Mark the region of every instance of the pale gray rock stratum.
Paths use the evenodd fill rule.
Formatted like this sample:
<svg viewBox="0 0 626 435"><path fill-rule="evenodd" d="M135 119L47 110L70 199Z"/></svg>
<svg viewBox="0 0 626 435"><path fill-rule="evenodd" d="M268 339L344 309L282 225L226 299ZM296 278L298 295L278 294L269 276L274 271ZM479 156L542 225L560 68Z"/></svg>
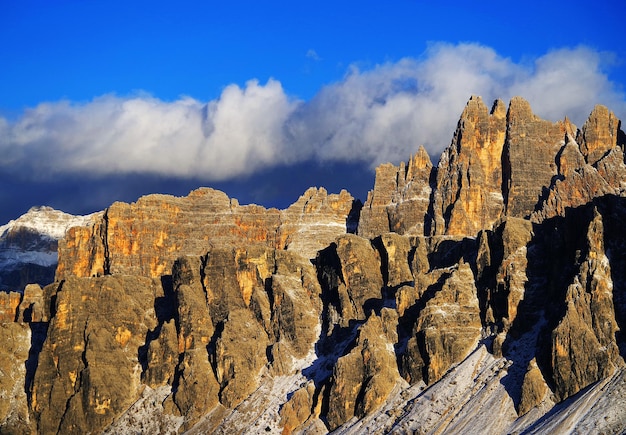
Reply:
<svg viewBox="0 0 626 435"><path fill-rule="evenodd" d="M626 341L622 332L626 326L626 165L623 157L626 140L619 120L604 106L596 106L581 130L566 119L555 123L538 118L523 98L494 102L490 109L479 97L472 97L462 112L455 133L435 167L423 147L401 165L385 164L378 167L373 188L363 206L348 193L330 194L322 188L311 188L285 211L241 204L221 192L203 187L184 197L149 195L131 204L117 203L70 230L59 242L55 282L45 286L30 284L21 292L0 292L0 341L5 350L0 360L0 433L192 433L475 433L610 433L626 433Z"/></svg>

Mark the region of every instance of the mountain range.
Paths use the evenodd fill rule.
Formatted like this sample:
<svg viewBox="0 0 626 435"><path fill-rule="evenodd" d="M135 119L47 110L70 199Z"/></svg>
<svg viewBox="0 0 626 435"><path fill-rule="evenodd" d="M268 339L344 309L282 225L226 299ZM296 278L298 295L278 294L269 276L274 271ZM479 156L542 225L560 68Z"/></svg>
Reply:
<svg viewBox="0 0 626 435"><path fill-rule="evenodd" d="M480 97L472 97L464 108L451 141L435 166L423 147L399 165L379 165L373 187L364 204L345 190L335 195L315 186L284 210L245 205L219 191L202 187L183 197L153 194L80 218L41 207L0 228L1 246L0 341L6 350L0 358L0 432L5 433L533 433L623 433L626 429L626 341L622 333L626 319L626 196L625 136L620 122L608 108L597 105L580 129L567 119L554 123L535 116L528 102L519 97L486 105Z"/></svg>

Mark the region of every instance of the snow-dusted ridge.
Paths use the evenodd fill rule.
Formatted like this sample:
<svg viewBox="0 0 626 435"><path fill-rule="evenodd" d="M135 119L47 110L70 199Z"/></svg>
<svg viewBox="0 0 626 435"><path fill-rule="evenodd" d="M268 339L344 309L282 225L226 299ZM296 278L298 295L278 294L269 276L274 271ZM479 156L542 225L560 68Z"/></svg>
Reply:
<svg viewBox="0 0 626 435"><path fill-rule="evenodd" d="M33 207L26 213L18 218L0 226L0 290L14 290L21 291L26 283L35 282L44 285L52 282L54 275L54 270L58 261L57 242L64 237L68 229L72 227L89 225L93 221L93 217L101 213L95 213L83 216L77 216L45 206Z"/></svg>
<svg viewBox="0 0 626 435"><path fill-rule="evenodd" d="M38 206L30 208L27 213L14 220L9 221L7 224L0 226L0 241L5 234L13 229L20 228L29 229L55 240L58 240L64 237L67 230L72 227L77 226L83 226L88 224L96 213L82 216L78 216L63 212L47 206Z"/></svg>

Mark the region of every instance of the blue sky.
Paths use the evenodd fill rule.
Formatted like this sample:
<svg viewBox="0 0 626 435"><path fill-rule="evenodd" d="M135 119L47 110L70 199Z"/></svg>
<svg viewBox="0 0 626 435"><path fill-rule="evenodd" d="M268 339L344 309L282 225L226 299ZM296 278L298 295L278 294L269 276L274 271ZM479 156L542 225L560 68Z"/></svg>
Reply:
<svg viewBox="0 0 626 435"><path fill-rule="evenodd" d="M623 120L626 116L626 3L622 1L568 2L523 2L346 1L342 2L58 1L0 0L0 223L16 217L33 205L48 204L77 214L102 209L115 200L131 201L143 193L162 192L183 195L198 185L216 186L242 201L282 207L296 200L308 185L322 185L335 192L343 186L362 199L373 184L373 167L388 160L398 164L424 143L434 161L451 139L456 122L470 94L482 95L486 102L519 94L528 99L537 114L552 121L568 116L580 126L596 102L607 105Z"/></svg>

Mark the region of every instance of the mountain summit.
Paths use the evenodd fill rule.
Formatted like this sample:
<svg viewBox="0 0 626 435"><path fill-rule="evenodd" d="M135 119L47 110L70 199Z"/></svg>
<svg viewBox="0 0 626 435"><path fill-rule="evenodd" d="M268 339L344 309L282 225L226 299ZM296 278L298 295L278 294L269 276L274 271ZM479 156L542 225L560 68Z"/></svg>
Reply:
<svg viewBox="0 0 626 435"><path fill-rule="evenodd" d="M472 97L463 111L451 142L435 167L422 147L405 163L377 167L374 187L363 205L346 192L328 194L324 188L311 188L285 211L241 204L215 189L201 188L182 198L165 195L149 195L132 204L117 203L67 232L59 242L55 281L43 288L29 284L23 293L0 293L0 340L8 350L0 360L0 390L0 431L11 433L432 433L547 433L582 432L623 433L626 429L626 343L621 332L626 321L626 170L624 155L626 139L619 122L607 108L597 105L581 129L566 119L555 123L539 119L521 97L487 107L480 97Z"/></svg>
<svg viewBox="0 0 626 435"><path fill-rule="evenodd" d="M30 208L28 212L18 218L0 227L0 291L17 290L22 291L27 284L32 283L47 284L53 281L57 262L57 248L58 240L63 238L68 228L81 225L86 225L92 216L76 216L44 206Z"/></svg>

